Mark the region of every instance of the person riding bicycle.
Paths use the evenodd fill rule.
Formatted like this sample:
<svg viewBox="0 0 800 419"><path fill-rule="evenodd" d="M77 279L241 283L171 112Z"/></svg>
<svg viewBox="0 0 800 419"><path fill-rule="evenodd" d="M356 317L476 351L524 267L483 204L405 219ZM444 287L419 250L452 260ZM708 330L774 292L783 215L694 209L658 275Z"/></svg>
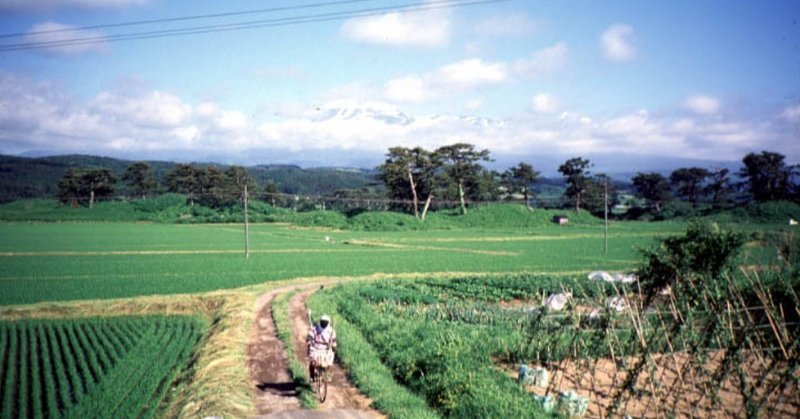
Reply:
<svg viewBox="0 0 800 419"><path fill-rule="evenodd" d="M313 381L315 368L319 364L324 367L326 367L333 362L333 350L337 347L336 334L331 322L331 318L327 315L323 315L320 319L319 323L313 326L309 332L306 339L308 346L309 370L309 376Z"/></svg>

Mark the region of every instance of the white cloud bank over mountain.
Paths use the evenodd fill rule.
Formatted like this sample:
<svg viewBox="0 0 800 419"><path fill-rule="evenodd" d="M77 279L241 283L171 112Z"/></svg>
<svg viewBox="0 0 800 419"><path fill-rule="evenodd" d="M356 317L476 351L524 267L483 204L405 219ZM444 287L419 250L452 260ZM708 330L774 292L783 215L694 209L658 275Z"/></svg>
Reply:
<svg viewBox="0 0 800 419"><path fill-rule="evenodd" d="M0 73L0 152L14 154L35 150L49 154L80 153L104 154L134 158L143 156L169 158L182 155L226 156L227 160L252 162L253 156L263 155L262 163L273 162L263 150L283 150L316 161L314 155L326 155L325 165L348 165L355 154L368 154L380 157L389 147L399 145L433 148L455 142L469 142L498 154L582 156L613 153L621 155L738 160L749 151L773 150L786 154L792 163L800 159L800 145L793 141L791 125L796 112L792 107L776 110L772 120L738 120L726 115L701 115L684 111L682 102L661 113L644 110L613 115L587 115L574 110L560 109L553 97L543 94L533 97L532 109L521 109L519 115L495 120L478 116L432 115L411 115L391 103L359 100L331 100L319 106L300 107L274 120L262 120L211 102L192 104L177 95L156 90L133 93L105 91L86 101L74 97L57 85L9 73Z"/></svg>

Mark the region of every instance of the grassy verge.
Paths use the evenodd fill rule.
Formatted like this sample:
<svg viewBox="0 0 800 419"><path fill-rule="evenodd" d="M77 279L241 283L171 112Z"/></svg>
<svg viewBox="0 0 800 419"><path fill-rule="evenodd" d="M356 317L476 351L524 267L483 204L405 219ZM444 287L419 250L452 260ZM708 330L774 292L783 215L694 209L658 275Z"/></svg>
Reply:
<svg viewBox="0 0 800 419"><path fill-rule="evenodd" d="M381 362L377 353L361 334L357 328L346 320L336 309L336 305L326 293L317 292L307 300L307 304L313 311L330 313L333 317L336 325L339 350L338 354L342 362L347 369L350 380L363 392L373 400L373 407L393 418L436 418L440 416L428 406L425 401L394 380L391 370Z"/></svg>
<svg viewBox="0 0 800 419"><path fill-rule="evenodd" d="M272 302L271 310L277 333L278 338L282 341L286 350L289 364L289 372L295 384L298 396L302 407L309 409L316 408L318 404L312 388L308 380L307 369L306 365L299 361L292 341L292 332L291 321L289 317L289 311L288 302L297 292L297 290L277 295Z"/></svg>

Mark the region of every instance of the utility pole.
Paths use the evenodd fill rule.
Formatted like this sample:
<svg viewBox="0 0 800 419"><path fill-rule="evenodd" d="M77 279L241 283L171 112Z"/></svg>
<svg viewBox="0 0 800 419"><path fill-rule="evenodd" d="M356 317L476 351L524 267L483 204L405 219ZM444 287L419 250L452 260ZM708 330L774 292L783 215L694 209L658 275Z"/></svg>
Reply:
<svg viewBox="0 0 800 419"><path fill-rule="evenodd" d="M249 259L249 230L248 207L248 189L246 183L244 186L243 200L244 212L244 225L245 247L245 255L246 259Z"/></svg>
<svg viewBox="0 0 800 419"><path fill-rule="evenodd" d="M604 186L604 254L607 254L608 250L608 179L605 179Z"/></svg>

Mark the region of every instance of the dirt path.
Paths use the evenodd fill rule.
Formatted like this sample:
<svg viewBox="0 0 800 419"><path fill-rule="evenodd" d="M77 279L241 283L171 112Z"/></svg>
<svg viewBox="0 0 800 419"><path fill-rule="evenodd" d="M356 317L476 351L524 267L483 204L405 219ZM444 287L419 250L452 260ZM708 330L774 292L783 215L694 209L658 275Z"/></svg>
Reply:
<svg viewBox="0 0 800 419"><path fill-rule="evenodd" d="M319 411L332 411L340 409L355 409L370 413L369 417L384 417L378 412L369 408L372 402L369 398L359 392L356 387L349 382L346 372L337 363L332 368L333 377L329 384L327 400L320 406ZM306 312L306 300L317 288L301 291L290 299L289 304L290 316L292 323L292 335L296 352L301 363L307 364L308 360L305 337L310 329ZM315 319L322 313L314 313Z"/></svg>
<svg viewBox="0 0 800 419"><path fill-rule="evenodd" d="M275 296L286 290L275 290L260 296L256 302L256 318L253 323L251 339L247 349L247 366L250 373L254 391L257 414L262 415L289 410L296 410L300 408L293 383L287 368L287 356L283 345L276 335L275 327L271 313L271 304Z"/></svg>
<svg viewBox="0 0 800 419"><path fill-rule="evenodd" d="M281 419L300 418L322 418L355 419L384 417L377 412L368 408L372 401L360 394L357 390L346 378L346 374L340 367L336 366L326 402L316 411L302 410L297 397L295 387L288 371L288 359L284 346L276 335L276 330L271 311L271 304L276 296L295 289L304 290L290 300L290 315L293 320L293 337L301 362L306 362L306 352L303 339L308 330L305 309L305 299L318 288L320 284L305 284L273 290L262 295L257 300L255 306L256 317L253 322L251 338L247 348L247 366L250 373L258 418Z"/></svg>

